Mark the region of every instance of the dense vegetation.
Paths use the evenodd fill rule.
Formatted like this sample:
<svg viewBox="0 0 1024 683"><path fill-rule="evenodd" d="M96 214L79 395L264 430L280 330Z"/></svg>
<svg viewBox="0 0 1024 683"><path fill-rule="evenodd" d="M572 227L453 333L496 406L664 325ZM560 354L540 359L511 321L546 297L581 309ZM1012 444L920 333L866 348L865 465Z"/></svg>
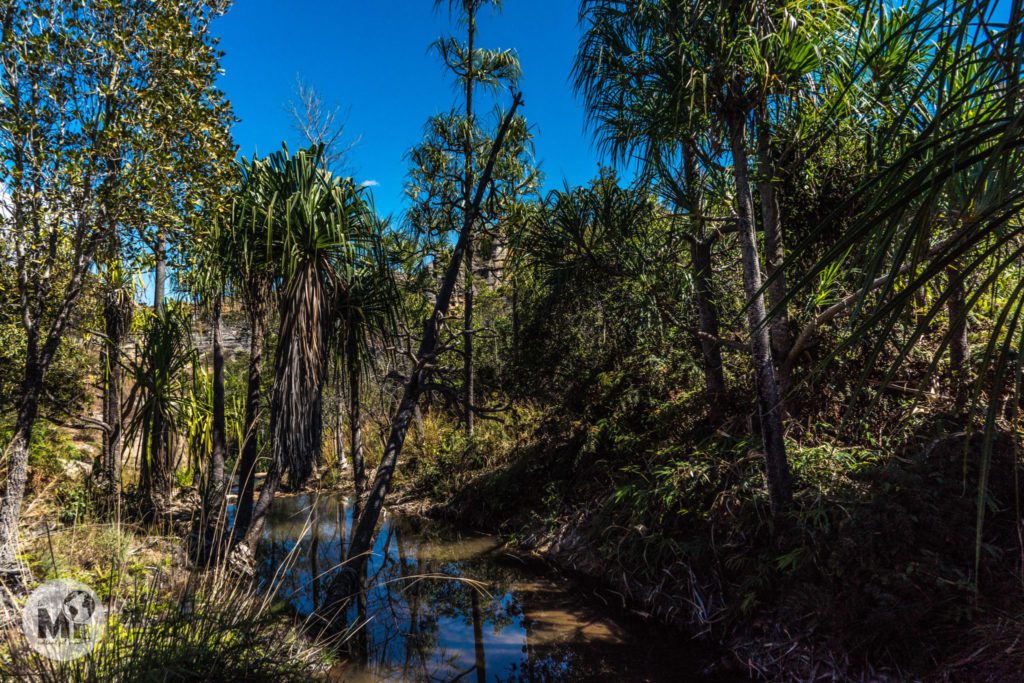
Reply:
<svg viewBox="0 0 1024 683"><path fill-rule="evenodd" d="M239 159L231 139L232 107L216 84L220 55L213 29L228 3L212 0L125 2L12 0L1 5L3 70L0 76L0 429L5 449L0 548L5 611L44 578L71 574L102 588L119 624L91 656L71 668L50 666L11 640L0 653L0 671L89 680L224 676L298 679L327 672L342 608L359 593L381 512L400 501L478 527L614 587L628 606L723 644L744 672L769 678L1015 680L1024 675L1024 574L1020 472L1024 203L1024 2L876 3L642 0L581 0L582 35L571 80L608 164L589 184L545 192L515 52L481 48L476 16L501 7L489 0L441 1L455 28L432 46L459 93L450 109L429 119L408 155L407 209L399 216L378 216L370 190L346 175L344 137L332 111L305 85L293 112L306 145ZM272 610L247 581L274 496L308 487L349 490L360 507L343 566L334 572L314 624L302 629ZM152 273L153 300L140 302L141 279Z"/></svg>

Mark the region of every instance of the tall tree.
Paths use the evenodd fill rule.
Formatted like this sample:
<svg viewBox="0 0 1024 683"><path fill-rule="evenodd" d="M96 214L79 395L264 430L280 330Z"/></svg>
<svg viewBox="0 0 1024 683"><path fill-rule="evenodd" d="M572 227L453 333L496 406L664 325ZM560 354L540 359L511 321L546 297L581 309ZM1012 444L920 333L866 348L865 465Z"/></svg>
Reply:
<svg viewBox="0 0 1024 683"><path fill-rule="evenodd" d="M349 179L338 178L325 169L322 145L290 155L287 150L273 154L259 167L270 203L262 208L263 220L267 227L277 289L279 324L270 412L272 453L271 466L252 511L248 528L235 530L242 539L242 553L249 553L259 536L266 514L285 474L290 484L298 486L306 482L320 456L322 429L322 394L329 361L340 340L334 332L338 296L351 284L353 271L372 249L367 247L376 239L375 222L363 192Z"/></svg>
<svg viewBox="0 0 1024 683"><path fill-rule="evenodd" d="M751 127L755 114L774 97L794 92L821 63L821 58L843 26L844 10L840 4L800 5L778 2L708 2L695 7L681 0L641 0L632 4L608 0L583 0L581 14L587 25L575 67L576 85L598 125L598 134L619 136L623 144L657 148L656 142L674 139L679 143L708 140L731 165L735 212L734 222L747 302L746 312L770 500L774 510L782 510L790 501L792 488L784 439L782 405L771 348L770 327L763 293L762 264L756 231L751 154L755 149ZM615 109L629 111L630 128L618 125ZM611 109L611 126L602 117Z"/></svg>
<svg viewBox="0 0 1024 683"><path fill-rule="evenodd" d="M359 592L361 576L367 565L367 555L371 548L376 526L392 481L410 424L421 395L428 388L437 358L444 321L448 314L457 280L463 267L463 256L491 182L496 162L505 148L506 137L516 118L516 112L522 104L522 96L517 92L510 107L503 117L478 180L467 215L454 246L430 315L424 322L424 330L413 365L406 377L401 398L391 419L390 430L383 454L364 507L355 523L344 566L331 581L321 609L329 625L336 626L349 599Z"/></svg>
<svg viewBox="0 0 1024 683"><path fill-rule="evenodd" d="M476 178L479 173L477 151L481 144L480 135L474 111L474 92L479 85L493 90L502 86L513 87L521 74L517 57L510 51L485 50L476 46L478 13L483 6L490 5L498 11L501 7L501 0L447 0L449 13L465 26L466 39L463 44L453 37L436 41L435 46L464 93L464 111L461 118L453 113L448 123L461 132L461 147L462 167L459 210L463 224L472 201ZM474 297L475 293L474 240L472 236L466 246L463 291L463 398L466 433L473 436L475 405L474 348ZM445 0L436 0L435 6L443 5Z"/></svg>
<svg viewBox="0 0 1024 683"><path fill-rule="evenodd" d="M269 326L274 307L274 259L269 246L273 239L272 222L266 209L273 201L273 191L269 185L265 160L243 158L239 165L239 183L231 205L227 254L229 258L227 268L230 285L242 303L250 333L244 416L238 471L238 493L233 531L244 534L252 519L263 400L263 367Z"/></svg>
<svg viewBox="0 0 1024 683"><path fill-rule="evenodd" d="M103 336L101 343L101 390L103 433L101 458L94 477L103 493L103 504L112 511L116 506L119 498L124 438L124 427L123 416L124 406L123 365L122 348L127 336L135 306L133 274L119 253L110 257L100 272L102 298Z"/></svg>
<svg viewBox="0 0 1024 683"><path fill-rule="evenodd" d="M362 399L361 382L363 369L370 358L368 347L370 331L379 331L378 323L385 323L395 302L394 296L385 296L379 299L365 288L369 281L354 284L344 296L344 329L340 331L344 353L340 363L345 370L348 388L349 455L351 460L355 496L360 496L365 486L365 471L362 432ZM288 107L293 119L293 126L306 143L312 146L321 145L324 150L324 166L336 174L344 169L349 152L358 141L345 142L345 124L339 107L327 105L319 91L299 78L296 87L296 99ZM336 421L338 456L344 452L341 419L341 392L339 388L339 413ZM358 295L349 296L362 289L362 296L369 294L376 303L383 303L385 308L365 307L358 301ZM376 284L385 286L386 280L377 280ZM376 262L384 264L382 255Z"/></svg>
<svg viewBox="0 0 1024 683"><path fill-rule="evenodd" d="M0 107L0 172L13 209L4 219L11 251L4 257L17 264L22 327L28 344L13 437L9 445L6 488L0 510L0 567L6 572L16 571L17 531L28 468L28 446L37 415L42 384L76 311L106 228L123 221L138 200L143 178L159 178L152 165L155 136L164 136L163 146L184 159L178 142L197 140L222 121L201 131L196 125L198 107L180 87L185 81L210 90L217 59L205 27L227 4L222 2L169 2L116 4L89 2L56 5L38 0L16 0L3 6L2 103ZM191 48L187 60L173 59L173 46ZM65 264L68 278L57 283L55 263ZM183 101L166 101L175 92Z"/></svg>

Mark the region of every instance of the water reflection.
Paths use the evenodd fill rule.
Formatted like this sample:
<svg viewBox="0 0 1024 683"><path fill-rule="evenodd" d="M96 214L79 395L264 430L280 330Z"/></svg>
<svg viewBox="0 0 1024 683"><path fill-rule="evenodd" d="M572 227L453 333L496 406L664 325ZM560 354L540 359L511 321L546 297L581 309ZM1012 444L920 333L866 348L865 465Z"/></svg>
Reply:
<svg viewBox="0 0 1024 683"><path fill-rule="evenodd" d="M664 632L645 624L608 615L567 587L502 552L496 538L456 534L417 524L413 520L392 517L385 522L366 570L368 590L349 608L348 623L363 625L347 642L347 661L332 672L338 680L396 680L421 681L702 680L693 661L694 650L677 634ZM264 533L259 574L264 584L278 583L278 595L300 615L310 615L342 559L354 511L346 499L339 496L296 495L275 500Z"/></svg>

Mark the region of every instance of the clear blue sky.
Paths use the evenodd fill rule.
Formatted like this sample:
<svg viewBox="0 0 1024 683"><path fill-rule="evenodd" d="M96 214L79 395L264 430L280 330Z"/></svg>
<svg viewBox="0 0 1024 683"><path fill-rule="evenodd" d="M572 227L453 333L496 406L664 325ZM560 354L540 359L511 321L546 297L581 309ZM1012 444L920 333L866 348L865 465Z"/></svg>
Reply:
<svg viewBox="0 0 1024 683"><path fill-rule="evenodd" d="M397 213L403 206L402 191L407 165L403 155L421 139L424 124L429 116L451 108L458 97L438 56L427 48L436 38L461 29L448 19L447 6L435 11L433 0L290 0L238 0L227 15L213 25L225 53L221 86L232 102L238 119L233 133L242 155L265 154L297 140L286 105L294 96L297 76L320 91L326 102L340 106L347 115L346 136L361 139L350 155L350 171L357 181L375 181L374 196L380 213ZM481 47L515 49L521 59L524 77L521 84L526 104L524 114L534 128L536 157L544 170L546 187L583 183L596 175L599 156L584 125L584 113L568 81L579 34L576 0L507 0L500 15L485 7L479 20L478 43Z"/></svg>

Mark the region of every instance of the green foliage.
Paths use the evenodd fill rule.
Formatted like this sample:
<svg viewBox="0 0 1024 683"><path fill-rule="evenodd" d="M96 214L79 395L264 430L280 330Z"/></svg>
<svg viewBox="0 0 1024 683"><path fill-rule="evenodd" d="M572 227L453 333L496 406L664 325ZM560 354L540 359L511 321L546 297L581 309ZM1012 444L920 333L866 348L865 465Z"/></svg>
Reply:
<svg viewBox="0 0 1024 683"><path fill-rule="evenodd" d="M85 519L78 519L76 524L63 528L48 529L32 538L27 549L27 560L34 576L41 581L63 578L77 580L95 588L102 599L109 599L113 588L122 576L137 576L145 565L132 555L138 552L132 535L127 528L117 525L91 523Z"/></svg>
<svg viewBox="0 0 1024 683"><path fill-rule="evenodd" d="M74 444L67 432L48 423L41 423L33 431L32 439L29 450L29 463L44 478L52 478L62 473L66 461L83 459L82 454ZM12 427L6 425L0 432L0 441L7 442L10 438Z"/></svg>
<svg viewBox="0 0 1024 683"><path fill-rule="evenodd" d="M153 482L147 478L157 475L166 478L172 477L174 445L187 421L201 420L204 413L201 407L196 405L193 389L196 373L200 372L191 336L192 324L188 310L182 304L168 303L161 314L152 313L144 320L142 333L143 339L136 356L128 361L128 370L133 383L127 402L133 412L126 432L131 439L138 439L142 452L143 481L147 485L165 486L168 482Z"/></svg>
<svg viewBox="0 0 1024 683"><path fill-rule="evenodd" d="M524 225L515 246L518 273L524 273L519 290L522 325L520 348L530 350L520 356L521 378L534 391L547 391L566 400L584 400L628 365L647 381L659 383L683 369L693 370L694 347L684 339L682 327L695 313L685 305L690 282L684 266L684 247L652 197L640 187L621 188L613 173L605 173L588 187L551 193L542 207Z"/></svg>
<svg viewBox="0 0 1024 683"><path fill-rule="evenodd" d="M243 181L232 210L232 230L227 239L241 262L230 266L240 289L248 278L269 274L275 286L280 314L271 405L271 425L274 465L279 475L288 470L292 484L302 484L309 478L321 448L322 395L330 360L344 348L349 331L363 335L353 341L365 347L370 336L391 323L396 305L392 277L381 249L383 224L374 216L367 192L355 185L351 178L336 177L326 170L322 145L292 155L286 148L263 159L243 160L240 171Z"/></svg>
<svg viewBox="0 0 1024 683"><path fill-rule="evenodd" d="M83 334L75 334L59 346L45 380L45 392L41 401L41 409L45 415L62 419L83 409L87 402L90 376L94 370L88 346L88 337ZM16 272L11 264L0 264L0 415L11 415L17 408L17 399L23 380L25 358L28 350L20 313L16 304ZM87 304L77 314L75 320L85 331L95 324L95 309ZM55 279L65 284L70 273L65 262L55 265ZM50 300L44 314L48 320L56 313L56 302Z"/></svg>
<svg viewBox="0 0 1024 683"><path fill-rule="evenodd" d="M407 485L428 495L431 499L446 500L474 483L478 477L507 462L514 442L513 435L525 430L536 415L535 411L519 408L504 416L501 422L490 420L482 421L470 440L458 421L440 411L428 411L410 435L406 448L406 467L402 475ZM503 491L490 502L501 505L509 498L510 492Z"/></svg>
<svg viewBox="0 0 1024 683"><path fill-rule="evenodd" d="M57 519L63 525L73 525L91 520L96 507L96 501L92 491L88 488L82 480L61 484L54 493L54 503L58 508Z"/></svg>

